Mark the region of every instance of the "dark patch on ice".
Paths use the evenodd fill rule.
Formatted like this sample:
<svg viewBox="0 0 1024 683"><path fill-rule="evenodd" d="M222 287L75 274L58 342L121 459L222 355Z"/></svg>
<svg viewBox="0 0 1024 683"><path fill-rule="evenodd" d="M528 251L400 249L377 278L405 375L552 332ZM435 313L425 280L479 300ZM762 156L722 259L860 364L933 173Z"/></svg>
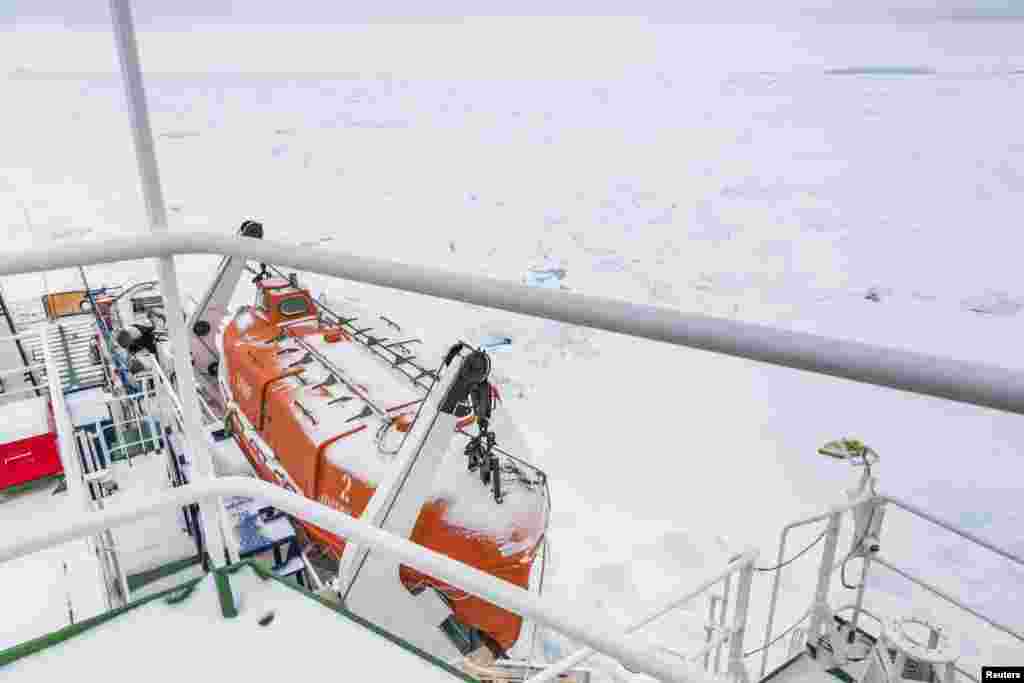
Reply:
<svg viewBox="0 0 1024 683"><path fill-rule="evenodd" d="M490 351L507 348L512 345L513 340L510 336L490 334L481 338L480 345L483 349Z"/></svg>
<svg viewBox="0 0 1024 683"><path fill-rule="evenodd" d="M261 617L258 621L259 625L264 627L269 625L273 621L275 617L275 611L270 611Z"/></svg>
<svg viewBox="0 0 1024 683"><path fill-rule="evenodd" d="M936 70L930 67L893 65L888 66L883 65L881 66L867 66L847 67L825 70L826 75L895 75L902 76L925 75L936 75Z"/></svg>
<svg viewBox="0 0 1024 683"><path fill-rule="evenodd" d="M980 529L991 525L995 516L991 512L981 511L968 511L960 514L960 525L968 529Z"/></svg>
<svg viewBox="0 0 1024 683"><path fill-rule="evenodd" d="M548 213L545 215L544 222L546 227L550 227L563 224L567 222L567 218L564 214L558 213Z"/></svg>
<svg viewBox="0 0 1024 683"><path fill-rule="evenodd" d="M566 268L559 268L532 268L528 270L524 280L528 286L551 288L559 288L561 282L565 279L567 272Z"/></svg>
<svg viewBox="0 0 1024 683"><path fill-rule="evenodd" d="M361 128L386 129L401 129L406 128L410 125L407 121L395 120L385 120L381 121L371 120L351 120L345 121L346 127Z"/></svg>
<svg viewBox="0 0 1024 683"><path fill-rule="evenodd" d="M197 137L202 134L198 131L170 131L159 134L159 137L167 139L182 139L192 137Z"/></svg>
<svg viewBox="0 0 1024 683"><path fill-rule="evenodd" d="M93 228L81 227L72 227L55 230L51 233L51 239L56 240L72 239L86 236L94 232Z"/></svg>
<svg viewBox="0 0 1024 683"><path fill-rule="evenodd" d="M1009 316L1014 315L1024 308L1024 303L1021 299L1011 298L1007 293L998 291L991 291L962 301L962 306L969 311L982 314L998 316Z"/></svg>
<svg viewBox="0 0 1024 683"><path fill-rule="evenodd" d="M623 272L626 268L626 263L624 258L619 254L600 256L594 263L593 268L594 272Z"/></svg>
<svg viewBox="0 0 1024 683"><path fill-rule="evenodd" d="M875 287L871 287L866 293L864 297L867 300L872 301L877 303L882 301L882 289Z"/></svg>

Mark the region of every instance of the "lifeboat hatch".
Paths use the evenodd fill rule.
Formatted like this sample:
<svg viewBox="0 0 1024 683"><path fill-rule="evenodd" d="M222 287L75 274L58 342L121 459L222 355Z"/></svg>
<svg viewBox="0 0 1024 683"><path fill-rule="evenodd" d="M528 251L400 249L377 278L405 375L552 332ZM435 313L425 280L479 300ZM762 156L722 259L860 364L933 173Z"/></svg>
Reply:
<svg viewBox="0 0 1024 683"><path fill-rule="evenodd" d="M260 306L268 317L271 324L275 326L309 318L318 315L317 305L307 290L299 286L297 278L293 276L292 278L265 277L257 280L256 284L259 290L259 296Z"/></svg>

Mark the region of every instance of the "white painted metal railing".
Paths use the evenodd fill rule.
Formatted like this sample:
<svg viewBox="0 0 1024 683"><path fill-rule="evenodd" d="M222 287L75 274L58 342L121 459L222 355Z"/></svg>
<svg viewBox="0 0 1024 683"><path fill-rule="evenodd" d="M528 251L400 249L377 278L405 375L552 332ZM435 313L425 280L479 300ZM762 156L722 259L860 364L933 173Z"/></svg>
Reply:
<svg viewBox="0 0 1024 683"><path fill-rule="evenodd" d="M625 636L600 624L605 621L602 616L550 597L541 598L523 589L405 539L394 535L317 502L264 482L242 477L224 477L179 487L134 506L38 522L40 529L0 545L0 563L73 540L97 534L106 529L136 520L162 510L175 508L199 501L212 501L219 497L238 495L262 499L277 509L391 557L395 560L478 596L505 609L535 620L621 662L628 667L661 680L676 683L696 683L704 678L633 636Z"/></svg>
<svg viewBox="0 0 1024 683"><path fill-rule="evenodd" d="M781 530L777 557L775 566L779 569L773 572L773 580L765 636L761 651L762 656L761 660L760 677L765 675L769 655L772 645L783 636L773 637L772 632L779 594L781 569L784 565L784 560L788 535L794 529L827 520L827 526L824 533L826 544L821 561L821 566L830 568L826 574L820 571L815 593L815 601L823 601L827 596L831 569L835 564L835 558L842 516L865 501L865 498L859 498L850 502L834 506L826 512L806 517L788 524ZM797 624L802 623L804 619L813 614L813 610L809 610ZM815 626L821 626L818 621ZM813 625L810 632L814 632Z"/></svg>
<svg viewBox="0 0 1024 683"><path fill-rule="evenodd" d="M562 631L640 671L673 681L690 680L679 665L643 648L632 639L584 624L571 608L556 610L527 592L309 500L264 483L234 478L213 480L212 462L200 424L198 398L189 363L174 256L190 254L232 255L348 279L695 348L1016 413L1024 415L1024 372L732 321L665 308L529 287L458 273L272 241L204 233L169 233L146 103L129 0L110 0L115 32L151 233L34 248L0 255L0 276L144 258L157 258L165 302L183 403L176 412L205 479L135 508L92 515L0 547L0 561L101 530L162 508L239 493L259 495L279 508L363 544L371 545L422 571L447 580L494 603ZM815 604L825 601L834 567L840 517L847 510L830 512ZM740 570L737 612L746 615L752 562ZM734 626L730 638L730 668L742 663L743 631ZM81 487L68 464L67 438L61 438L69 487ZM214 562L220 563L219 537L208 535ZM59 389L53 397L55 411L67 419ZM812 637L820 625L821 611L814 610ZM778 594L775 586L771 606L772 614Z"/></svg>
<svg viewBox="0 0 1024 683"><path fill-rule="evenodd" d="M683 312L679 310L560 291L554 291L434 268L359 256L320 247L302 247L278 241L204 233L133 234L94 241L49 245L0 255L0 276L81 265L188 254L232 255L361 282L408 291L700 349L1016 413L1024 415L1024 372L889 348ZM346 225L337 227L344 234Z"/></svg>
<svg viewBox="0 0 1024 683"><path fill-rule="evenodd" d="M1024 644L1024 632L995 620L976 609L966 604L960 599L927 582L905 569L899 567L881 555L873 555L872 560L945 601L1001 632ZM1024 567L1024 558L977 535L921 509L914 505L899 498L887 495L879 497L879 504L896 506L915 516L930 522L955 534L975 545L982 547L1014 563L1019 567ZM857 603L854 607L854 618L862 609L864 586L866 582L862 580L858 592ZM957 665L953 668L958 674L977 682L977 677ZM866 576L868 566L863 570Z"/></svg>
<svg viewBox="0 0 1024 683"><path fill-rule="evenodd" d="M824 534L825 546L820 562L816 590L811 606L793 626L799 626L810 616L811 624L807 631L808 640L815 641L825 625L823 621L829 614L819 607L826 607L833 573L853 554L852 550L841 559L835 558L842 517L861 506L875 505L878 511L890 503L947 530L969 541L1024 567L1024 558L981 537L921 509L896 497L871 494L832 508L827 512L802 519L787 525L781 532L777 565L782 567L787 535L792 529L827 520L827 527ZM834 611L851 610L851 626L857 629L859 616L863 614L877 620L876 616L867 611L863 606L868 574L873 564L879 564L988 625L1024 643L1024 634L1019 631L988 616L952 595L899 567L878 553L867 552L862 555L864 563L856 595L856 602ZM770 647L793 628L773 638L774 617L778 599L780 573L775 571L763 647L759 649L762 655L760 677L765 675ZM975 682L978 678L957 665L954 670Z"/></svg>
<svg viewBox="0 0 1024 683"><path fill-rule="evenodd" d="M701 649L685 656L690 661L699 658L726 642L730 643L729 667L728 672L735 680L746 681L748 677L743 658L742 646L746 627L753 567L758 555L757 550L750 550L732 561L721 571L704 581L697 588L689 588L660 605L625 629L625 634L633 634L669 613L685 606L718 584L724 583L726 595L729 591L729 580L735 574L740 575L737 590L737 603L732 626L723 629ZM545 683L557 679L559 675L580 664L596 653L593 648L584 648L579 651L560 660L530 679L528 683Z"/></svg>

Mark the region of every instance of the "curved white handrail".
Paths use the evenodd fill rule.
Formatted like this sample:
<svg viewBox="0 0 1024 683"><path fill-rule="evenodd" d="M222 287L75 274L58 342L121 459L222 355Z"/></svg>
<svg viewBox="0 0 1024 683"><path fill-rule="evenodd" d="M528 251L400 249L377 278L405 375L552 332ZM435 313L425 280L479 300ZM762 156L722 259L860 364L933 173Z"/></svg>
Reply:
<svg viewBox="0 0 1024 683"><path fill-rule="evenodd" d="M69 541L96 534L105 529L136 520L158 511L225 496L242 495L258 498L291 515L329 530L354 542L368 546L422 572L461 588L512 612L534 619L619 661L630 668L662 680L677 683L695 683L704 679L639 639L599 626L605 619L600 615L548 596L541 599L528 591L336 510L268 483L245 477L223 477L178 487L146 501L127 507L84 515L65 516L37 522L40 530L0 545L0 563Z"/></svg>
<svg viewBox="0 0 1024 683"><path fill-rule="evenodd" d="M248 258L357 281L630 335L957 401L1024 415L1024 372L979 363L963 361L684 312L674 309L538 288L439 269L365 257L317 247L304 247L271 240L203 233L163 232L154 234L129 234L92 241L68 242L0 254L0 276L81 265L188 254L218 254Z"/></svg>

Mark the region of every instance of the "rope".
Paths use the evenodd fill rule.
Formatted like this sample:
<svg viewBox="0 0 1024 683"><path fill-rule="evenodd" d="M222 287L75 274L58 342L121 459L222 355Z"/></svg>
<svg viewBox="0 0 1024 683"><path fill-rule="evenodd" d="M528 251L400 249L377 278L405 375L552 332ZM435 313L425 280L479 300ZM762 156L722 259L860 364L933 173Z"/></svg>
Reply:
<svg viewBox="0 0 1024 683"><path fill-rule="evenodd" d="M844 588L854 590L859 589L864 583L855 586L848 584L846 580L846 567L849 561L861 546L869 534L875 511L874 505L872 505L871 511L863 534L857 543L853 547L851 551L847 554L842 563L840 569L840 576L841 582Z"/></svg>
<svg viewBox="0 0 1024 683"><path fill-rule="evenodd" d="M863 576L862 583L856 586L848 584L846 580L846 568L849 561L853 556L861 547L869 534L870 534L876 507L873 502L870 513L863 534L857 543L853 545L851 551L847 554L842 563L840 569L840 576L841 582L844 588L852 590L856 590L862 587L863 583ZM866 468L867 482L869 483L873 497L878 495L874 485L874 481L871 472L871 465L865 457L864 463Z"/></svg>
<svg viewBox="0 0 1024 683"><path fill-rule="evenodd" d="M801 616L799 620L790 627L781 633L766 645L751 651L744 653L743 657L746 658L756 654L771 647L802 624L811 613L813 610L813 605Z"/></svg>
<svg viewBox="0 0 1024 683"><path fill-rule="evenodd" d="M773 567L754 567L754 570L760 572L772 572L777 571L787 566L801 557L817 545L827 534L827 529L821 532L818 537L795 555L787 560Z"/></svg>

